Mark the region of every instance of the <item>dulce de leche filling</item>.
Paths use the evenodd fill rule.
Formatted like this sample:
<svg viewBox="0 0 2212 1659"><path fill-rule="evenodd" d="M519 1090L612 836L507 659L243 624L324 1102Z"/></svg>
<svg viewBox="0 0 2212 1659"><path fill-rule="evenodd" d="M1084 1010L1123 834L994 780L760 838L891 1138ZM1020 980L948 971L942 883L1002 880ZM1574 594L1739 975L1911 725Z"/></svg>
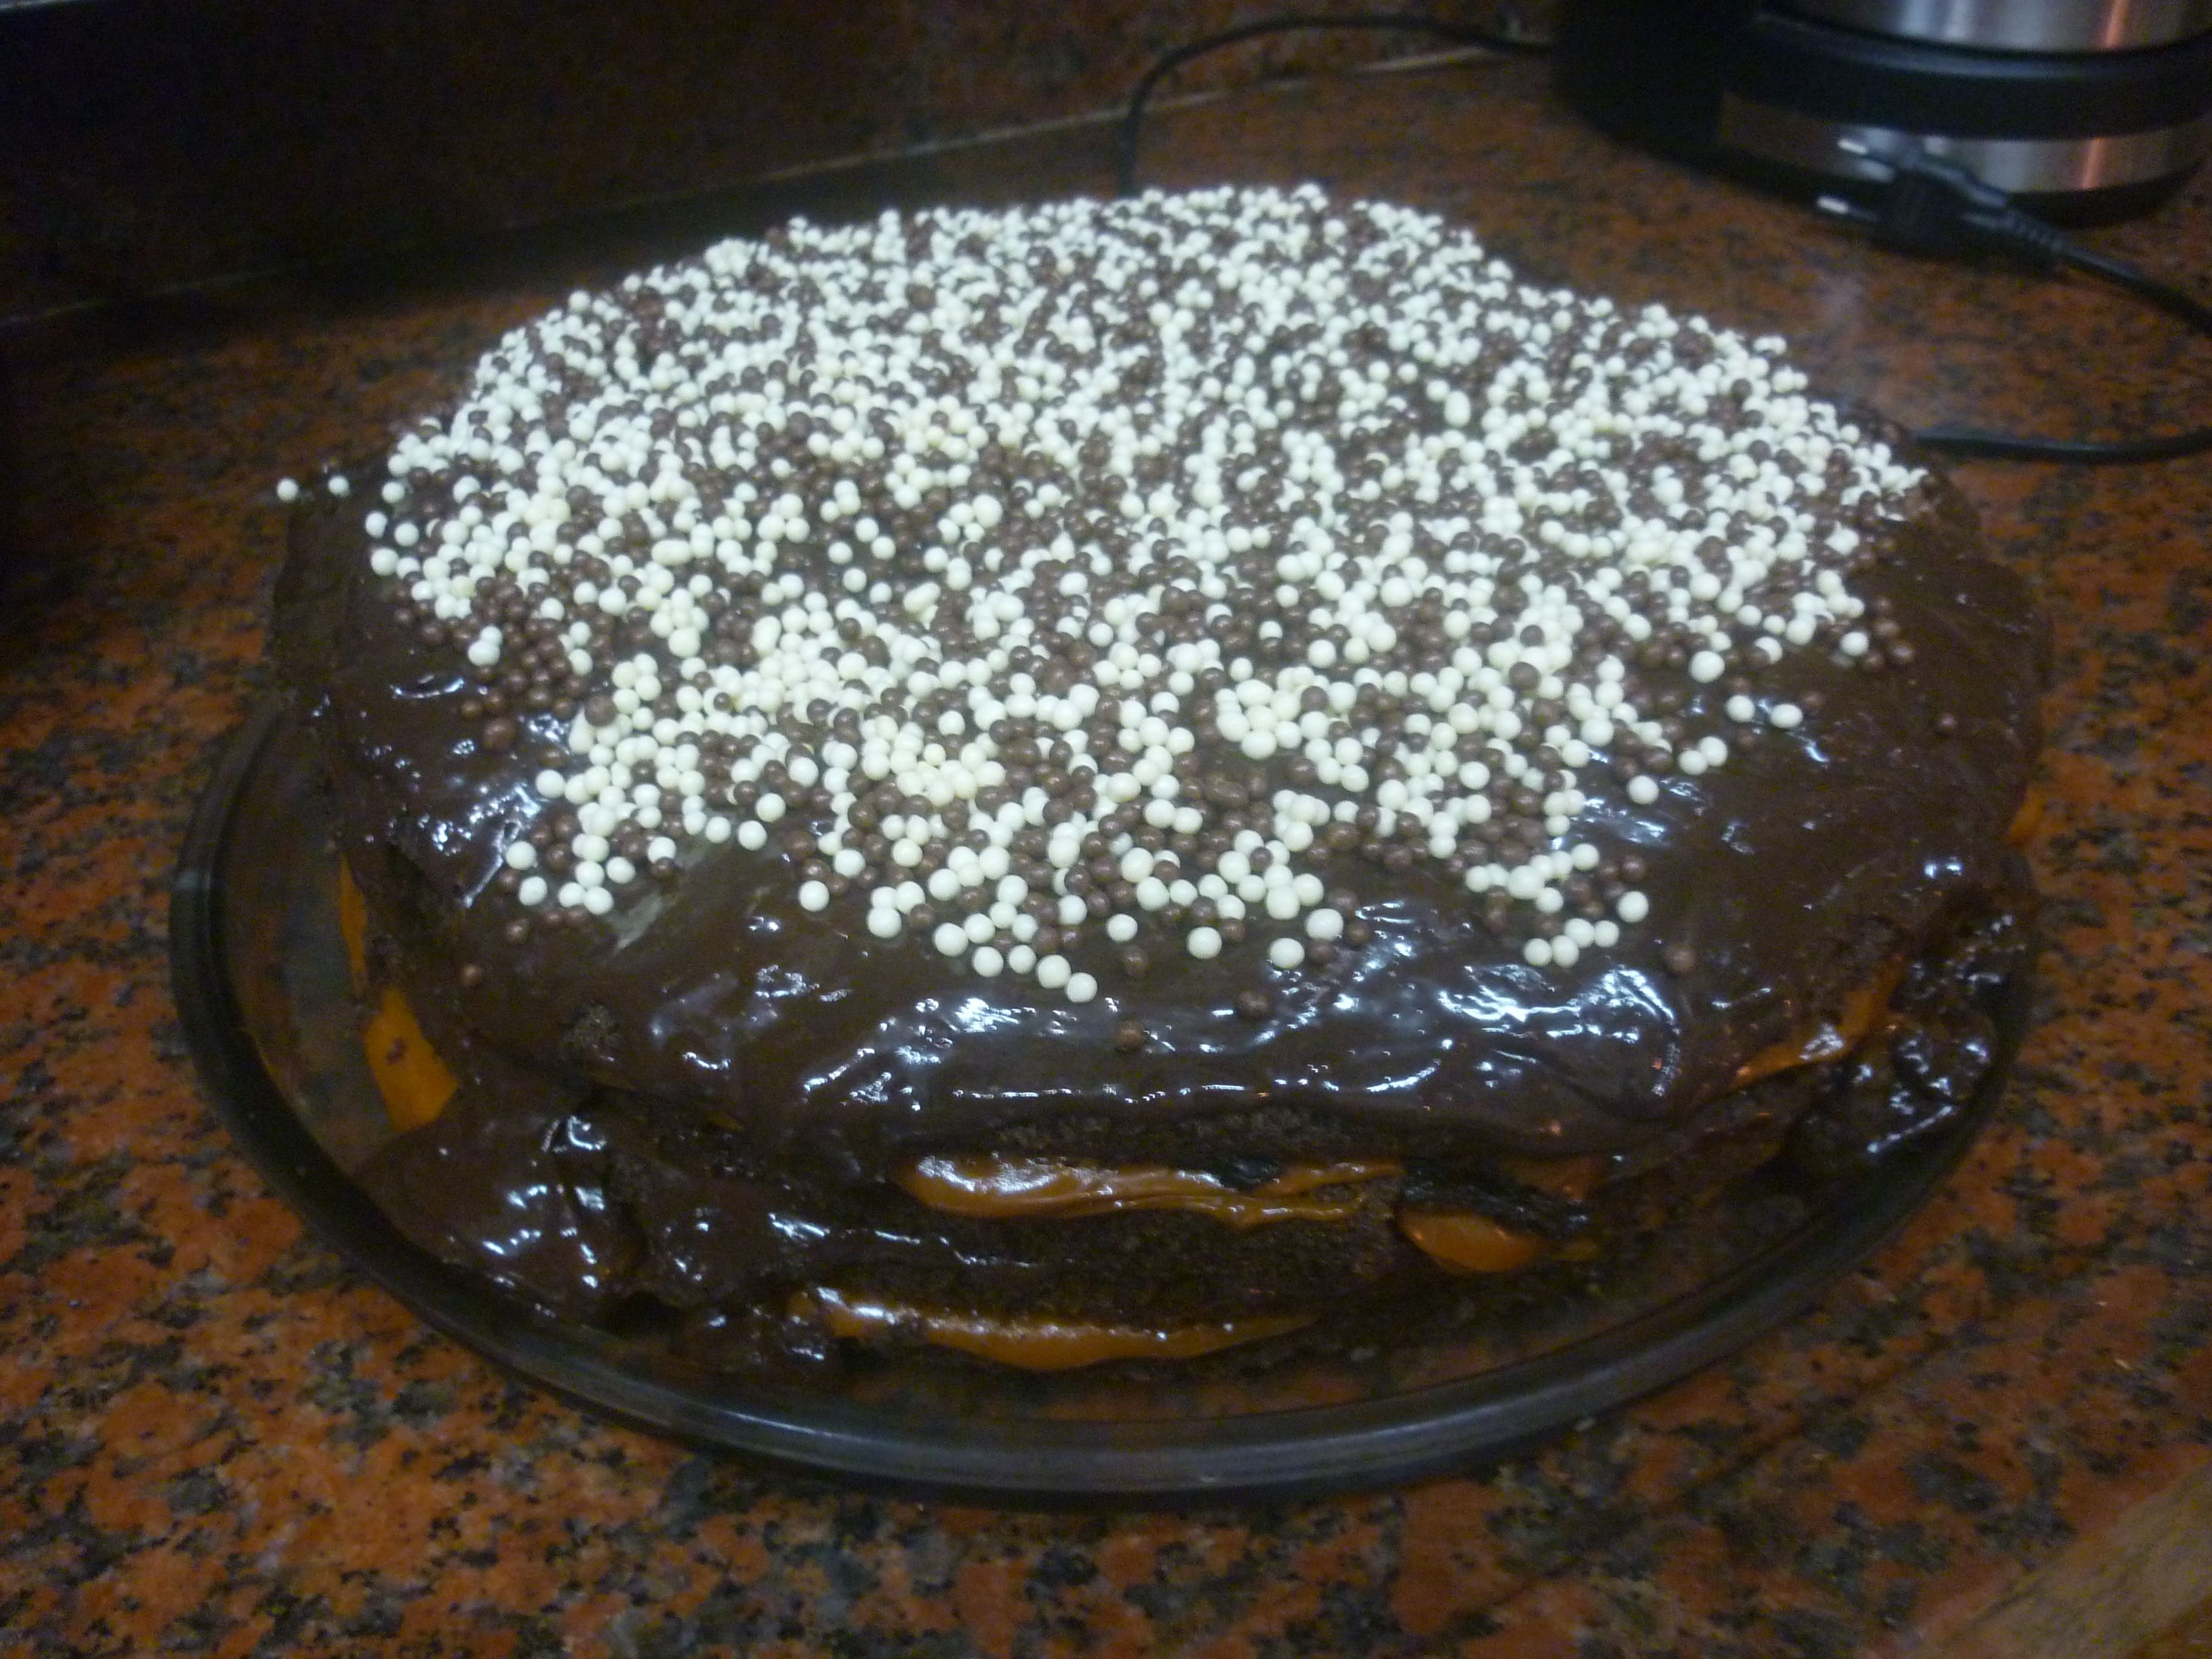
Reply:
<svg viewBox="0 0 2212 1659"><path fill-rule="evenodd" d="M1741 1088L1771 1075L1801 1066L1835 1060L1854 1050L1879 1024L1906 966L1901 958L1887 965L1875 981L1847 994L1838 1012L1755 1053L1740 1066L1732 1079L1732 1087Z"/></svg>
<svg viewBox="0 0 2212 1659"><path fill-rule="evenodd" d="M1443 1267L1458 1273L1510 1273L1528 1267L1548 1253L1548 1242L1536 1236L1513 1231L1488 1217L1468 1212L1437 1212L1401 1208L1396 1223L1407 1239Z"/></svg>
<svg viewBox="0 0 2212 1659"><path fill-rule="evenodd" d="M894 1176L899 1185L921 1201L941 1212L992 1219L1067 1218L1138 1211L1172 1210L1206 1215L1240 1229L1291 1219L1329 1222L1349 1219L1358 1205L1342 1188L1402 1173L1401 1164L1384 1160L1289 1166L1266 1184L1236 1189L1210 1173L1162 1166L1107 1167L1032 1158L964 1156L922 1158ZM1547 1255L1547 1242L1474 1213L1401 1210L1397 1224L1410 1241L1451 1272L1514 1272ZM1577 1200L1586 1195L1596 1170L1594 1158L1513 1161L1512 1173L1538 1187Z"/></svg>
<svg viewBox="0 0 2212 1659"><path fill-rule="evenodd" d="M1312 1316L1271 1316L1154 1328L1042 1316L1014 1316L929 1310L825 1286L793 1296L788 1310L843 1338L912 1337L1019 1368L1036 1370L1067 1370L1121 1358L1186 1359L1294 1330L1311 1322Z"/></svg>
<svg viewBox="0 0 2212 1659"><path fill-rule="evenodd" d="M410 1005L398 987L383 986L363 1027L366 1059L386 1105L388 1120L401 1133L428 1123L437 1117L457 1089L457 1080L423 1033ZM340 861L337 912L356 993L368 994L367 904L348 866Z"/></svg>
<svg viewBox="0 0 2212 1659"><path fill-rule="evenodd" d="M924 1157L894 1175L898 1184L922 1203L945 1212L985 1218L1027 1218L1088 1216L1129 1211L1176 1210L1205 1214L1231 1226L1245 1228L1285 1220L1340 1221L1350 1218L1357 1208L1356 1198L1324 1192L1398 1175L1401 1166L1388 1160L1291 1166L1265 1183L1240 1190L1209 1173L1162 1166L1102 1167L1044 1159L977 1156Z"/></svg>

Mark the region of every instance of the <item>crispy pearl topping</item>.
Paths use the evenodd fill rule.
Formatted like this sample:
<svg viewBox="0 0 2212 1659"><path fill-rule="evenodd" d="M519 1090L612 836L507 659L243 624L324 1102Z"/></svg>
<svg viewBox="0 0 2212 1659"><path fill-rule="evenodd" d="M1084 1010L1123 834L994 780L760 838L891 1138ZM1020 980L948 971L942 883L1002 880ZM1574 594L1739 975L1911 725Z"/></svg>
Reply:
<svg viewBox="0 0 2212 1659"><path fill-rule="evenodd" d="M544 811L485 900L550 922L650 917L648 896L709 857L780 860L802 919L1081 1001L1176 954L1260 980L1321 968L1369 935L1329 864L1359 858L1463 887L1468 924L1520 935L1529 963L1565 970L1647 919L1639 863L1577 833L1586 808L1607 793L1644 805L1729 760L1731 737L1807 724L1816 712L1763 692L1765 671L1796 650L1876 668L1910 652L1849 587L1884 524L1905 515L1922 477L1804 389L1778 341L1523 284L1462 230L1385 204L1335 204L1314 189L1202 192L789 228L630 279L508 334L482 362L454 414L400 441L362 526L396 617L428 648L466 660L482 747L533 766Z"/></svg>

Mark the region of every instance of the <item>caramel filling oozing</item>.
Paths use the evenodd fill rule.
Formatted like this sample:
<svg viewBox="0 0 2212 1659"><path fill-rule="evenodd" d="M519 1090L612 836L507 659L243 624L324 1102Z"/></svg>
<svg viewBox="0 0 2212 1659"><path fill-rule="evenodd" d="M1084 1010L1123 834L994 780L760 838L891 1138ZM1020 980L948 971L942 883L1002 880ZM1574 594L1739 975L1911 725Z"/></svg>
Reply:
<svg viewBox="0 0 2212 1659"><path fill-rule="evenodd" d="M1206 1173L1157 1166L1109 1168L1041 1159L972 1157L921 1158L896 1175L898 1184L921 1201L941 1212L992 1219L1080 1217L1138 1210L1171 1210L1203 1214L1241 1228L1286 1219L1340 1221L1352 1216L1356 1200L1312 1196L1318 1189L1338 1188L1397 1175L1402 1166L1388 1161L1290 1166L1267 1184L1239 1191ZM1479 1213L1401 1209L1397 1223L1409 1241L1446 1267L1460 1272L1509 1273L1527 1266L1548 1253L1544 1239L1512 1231ZM1500 1162L1508 1173L1532 1186L1578 1201L1589 1194L1599 1169L1595 1158L1562 1159L1509 1158Z"/></svg>
<svg viewBox="0 0 2212 1659"><path fill-rule="evenodd" d="M1185 1359L1294 1330L1311 1322L1312 1316L1272 1316L1155 1328L1036 1316L1008 1316L928 1310L828 1287L821 1287L793 1296L790 1313L815 1322L837 1337L868 1340L903 1335L1033 1371L1068 1370L1120 1358Z"/></svg>
<svg viewBox="0 0 2212 1659"><path fill-rule="evenodd" d="M386 1103L388 1120L396 1131L404 1132L434 1121L455 1091L458 1081L425 1036L406 998L397 986L383 987L364 1026L363 1039L368 1064ZM367 913L365 900L343 860L338 869L337 919L356 992L368 994Z"/></svg>
<svg viewBox="0 0 2212 1659"><path fill-rule="evenodd" d="M1902 959L1887 965L1874 981L1848 994L1838 1013L1754 1054L1738 1068L1730 1086L1739 1088L1784 1071L1840 1058L1858 1046L1881 1021L1905 968Z"/></svg>
<svg viewBox="0 0 2212 1659"><path fill-rule="evenodd" d="M1323 1189L1353 1186L1401 1173L1401 1165L1385 1161L1290 1166L1273 1180L1252 1188L1236 1189L1211 1174L1160 1166L1099 1167L1037 1158L963 1156L922 1158L894 1175L897 1183L918 1200L944 1212L990 1219L1075 1217L1140 1210L1179 1210L1207 1215L1234 1227L1246 1228L1283 1220L1343 1221L1357 1212L1356 1197L1321 1195Z"/></svg>
<svg viewBox="0 0 2212 1659"><path fill-rule="evenodd" d="M1405 1208L1398 1212L1398 1225L1408 1239L1438 1264L1453 1272L1483 1273L1510 1273L1528 1267L1548 1253L1547 1241L1531 1235L1516 1232L1485 1216L1473 1212L1424 1211Z"/></svg>
<svg viewBox="0 0 2212 1659"><path fill-rule="evenodd" d="M1594 1155L1542 1158L1504 1154L1492 1160L1500 1170L1525 1186L1577 1203L1585 1200L1596 1185L1602 1162Z"/></svg>

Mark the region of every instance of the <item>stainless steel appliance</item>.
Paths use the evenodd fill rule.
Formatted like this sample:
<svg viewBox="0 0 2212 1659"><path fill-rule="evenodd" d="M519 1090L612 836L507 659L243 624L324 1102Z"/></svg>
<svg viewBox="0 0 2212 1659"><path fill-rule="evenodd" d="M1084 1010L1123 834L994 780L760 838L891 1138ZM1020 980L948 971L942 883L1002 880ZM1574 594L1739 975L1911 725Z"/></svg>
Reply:
<svg viewBox="0 0 2212 1659"><path fill-rule="evenodd" d="M2212 0L1564 0L1558 40L1561 90L1590 120L1623 137L1690 160L1819 191L1874 184L1887 174L1881 160L1911 145L1956 161L2045 215L2078 220L2117 216L2148 204L2179 183L2212 147Z"/></svg>

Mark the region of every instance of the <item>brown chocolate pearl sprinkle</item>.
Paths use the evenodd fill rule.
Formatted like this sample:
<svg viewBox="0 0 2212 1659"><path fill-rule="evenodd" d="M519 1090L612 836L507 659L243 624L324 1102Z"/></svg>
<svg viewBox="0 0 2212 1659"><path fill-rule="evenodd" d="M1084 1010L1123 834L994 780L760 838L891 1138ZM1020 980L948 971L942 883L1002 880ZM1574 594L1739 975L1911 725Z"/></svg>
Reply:
<svg viewBox="0 0 2212 1659"><path fill-rule="evenodd" d="M1520 283L1467 234L1417 212L1300 190L1214 191L788 229L635 276L514 331L484 358L454 415L400 440L368 529L370 568L423 649L465 658L486 749L551 746L534 781L576 822L556 844L514 843L511 902L531 913L609 918L708 856L778 860L802 912L891 949L910 934L987 977L1011 972L1080 1003L1098 993L1060 931L1101 922L1123 971L1139 975L1176 950L1238 972L1242 945L1365 945L1317 871L1443 872L1466 890L1470 928L1510 907L1533 965L1569 969L1649 913L1632 885L1604 912L1562 888L1602 854L1577 827L1604 799L1644 809L1729 761L1730 722L1791 730L1805 711L1765 691L1767 671L1795 650L1901 665L1913 649L1848 586L1922 478L1805 387L1775 341Z"/></svg>

